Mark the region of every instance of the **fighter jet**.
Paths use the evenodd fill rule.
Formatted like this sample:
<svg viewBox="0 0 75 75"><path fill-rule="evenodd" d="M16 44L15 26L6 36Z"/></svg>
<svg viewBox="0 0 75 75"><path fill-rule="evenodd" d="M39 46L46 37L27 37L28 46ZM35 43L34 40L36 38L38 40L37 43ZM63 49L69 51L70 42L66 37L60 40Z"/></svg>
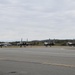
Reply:
<svg viewBox="0 0 75 75"><path fill-rule="evenodd" d="M2 49L3 46L0 42L0 46Z"/></svg>
<svg viewBox="0 0 75 75"><path fill-rule="evenodd" d="M67 45L70 46L75 46L75 42L67 42Z"/></svg>
<svg viewBox="0 0 75 75"><path fill-rule="evenodd" d="M48 46L52 47L51 46L55 44L55 42L49 39L47 42L44 42L44 46L48 47L46 46Z"/></svg>
<svg viewBox="0 0 75 75"><path fill-rule="evenodd" d="M24 46L24 47L28 46L28 43L23 41L21 37L21 40L18 44L17 42L17 46L21 46L20 47Z"/></svg>
<svg viewBox="0 0 75 75"><path fill-rule="evenodd" d="M13 45L8 42L3 42L5 43L0 43L0 47L2 48L4 46L5 47Z"/></svg>

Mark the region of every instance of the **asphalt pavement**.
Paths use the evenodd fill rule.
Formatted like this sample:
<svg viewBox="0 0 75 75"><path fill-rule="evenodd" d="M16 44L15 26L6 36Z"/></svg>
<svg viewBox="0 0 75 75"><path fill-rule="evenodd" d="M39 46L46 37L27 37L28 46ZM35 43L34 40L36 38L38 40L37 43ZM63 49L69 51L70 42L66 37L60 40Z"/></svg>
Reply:
<svg viewBox="0 0 75 75"><path fill-rule="evenodd" d="M75 75L75 48L69 47L50 47L46 48L46 47L35 48L31 47L32 48L0 48L0 75Z"/></svg>

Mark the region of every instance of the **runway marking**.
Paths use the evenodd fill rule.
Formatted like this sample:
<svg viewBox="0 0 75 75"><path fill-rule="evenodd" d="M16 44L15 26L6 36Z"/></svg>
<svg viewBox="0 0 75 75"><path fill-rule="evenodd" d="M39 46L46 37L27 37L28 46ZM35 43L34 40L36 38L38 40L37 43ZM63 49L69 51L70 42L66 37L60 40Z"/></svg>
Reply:
<svg viewBox="0 0 75 75"><path fill-rule="evenodd" d="M71 65L63 64L51 63L44 62L43 64L52 65L58 66L69 67L75 67L75 65Z"/></svg>

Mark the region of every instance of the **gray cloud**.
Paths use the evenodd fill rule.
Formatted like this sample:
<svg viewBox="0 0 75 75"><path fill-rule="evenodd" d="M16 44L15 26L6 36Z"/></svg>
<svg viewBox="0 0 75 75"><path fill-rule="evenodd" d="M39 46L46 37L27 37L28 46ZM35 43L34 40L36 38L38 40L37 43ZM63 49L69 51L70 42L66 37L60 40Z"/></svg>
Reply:
<svg viewBox="0 0 75 75"><path fill-rule="evenodd" d="M31 40L33 39L37 39L54 38L74 38L75 36L73 33L75 30L75 20L74 22L75 18L75 1L73 0L40 0L42 1L38 0L37 1L35 0L0 0L0 28L1 26L0 33L0 40L5 40L5 41L9 39L10 40L18 40L23 37L24 39L24 40L28 38Z"/></svg>

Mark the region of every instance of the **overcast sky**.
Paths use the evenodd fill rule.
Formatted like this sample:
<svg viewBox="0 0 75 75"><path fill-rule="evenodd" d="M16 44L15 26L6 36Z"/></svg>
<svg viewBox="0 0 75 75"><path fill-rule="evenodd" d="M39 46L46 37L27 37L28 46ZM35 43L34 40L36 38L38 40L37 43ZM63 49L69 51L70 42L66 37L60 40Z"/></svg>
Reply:
<svg viewBox="0 0 75 75"><path fill-rule="evenodd" d="M28 40L39 40L51 38L52 39L56 38L57 39L75 39L75 0L0 0L0 41L11 41L20 40L22 37L24 41L25 40L28 38Z"/></svg>

